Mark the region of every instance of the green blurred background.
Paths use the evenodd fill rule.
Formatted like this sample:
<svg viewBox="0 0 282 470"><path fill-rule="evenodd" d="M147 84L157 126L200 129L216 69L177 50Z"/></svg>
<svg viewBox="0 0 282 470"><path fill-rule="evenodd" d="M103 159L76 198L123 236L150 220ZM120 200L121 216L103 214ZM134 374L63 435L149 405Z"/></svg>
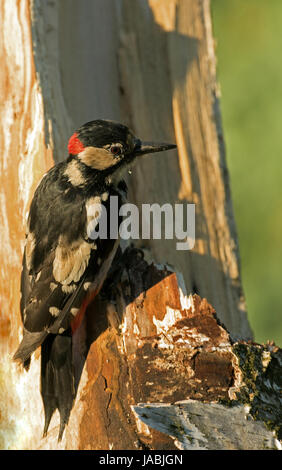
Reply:
<svg viewBox="0 0 282 470"><path fill-rule="evenodd" d="M246 296L249 320L257 342L272 340L282 347L282 158L282 0L211 0L214 32L216 43L218 77L221 89L221 105L224 131L234 207L240 246L243 285Z"/></svg>

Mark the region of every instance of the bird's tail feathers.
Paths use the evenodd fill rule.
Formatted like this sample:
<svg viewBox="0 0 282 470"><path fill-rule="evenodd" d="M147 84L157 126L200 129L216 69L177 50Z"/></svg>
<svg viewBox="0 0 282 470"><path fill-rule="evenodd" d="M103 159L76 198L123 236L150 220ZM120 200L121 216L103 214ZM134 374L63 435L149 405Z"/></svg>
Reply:
<svg viewBox="0 0 282 470"><path fill-rule="evenodd" d="M58 409L60 416L60 427L58 440L61 440L65 426L67 425L75 394L73 369L72 360L72 338L70 332L66 331L65 333L56 335L49 334L41 346L41 391L45 414L45 422L43 436L46 436L53 412Z"/></svg>

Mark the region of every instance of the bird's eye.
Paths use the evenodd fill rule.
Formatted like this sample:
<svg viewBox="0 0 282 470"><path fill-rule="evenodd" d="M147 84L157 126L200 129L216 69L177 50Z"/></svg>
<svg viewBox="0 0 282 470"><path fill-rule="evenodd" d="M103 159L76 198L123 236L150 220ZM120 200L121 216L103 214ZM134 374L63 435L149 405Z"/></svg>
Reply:
<svg viewBox="0 0 282 470"><path fill-rule="evenodd" d="M120 146L114 145L110 148L112 154L116 156L117 156L121 155L122 151L122 148Z"/></svg>

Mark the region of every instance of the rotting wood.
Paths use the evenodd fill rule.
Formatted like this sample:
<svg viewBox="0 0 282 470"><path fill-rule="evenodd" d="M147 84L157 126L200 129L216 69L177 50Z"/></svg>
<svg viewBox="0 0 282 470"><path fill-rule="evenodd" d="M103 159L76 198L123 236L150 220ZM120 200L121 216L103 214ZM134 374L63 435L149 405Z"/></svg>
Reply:
<svg viewBox="0 0 282 470"><path fill-rule="evenodd" d="M126 250L124 273L110 303L101 295L91 307L76 337L78 364L86 361L81 375L76 402L61 447L71 449L198 449L250 449L279 448L281 436L281 381L282 351L273 344L261 345L250 342L234 341L217 317L214 308L205 300L196 295L187 295L182 277L167 266L160 266L145 260L141 251L133 247ZM40 448L56 447L56 422L45 442L41 442Z"/></svg>

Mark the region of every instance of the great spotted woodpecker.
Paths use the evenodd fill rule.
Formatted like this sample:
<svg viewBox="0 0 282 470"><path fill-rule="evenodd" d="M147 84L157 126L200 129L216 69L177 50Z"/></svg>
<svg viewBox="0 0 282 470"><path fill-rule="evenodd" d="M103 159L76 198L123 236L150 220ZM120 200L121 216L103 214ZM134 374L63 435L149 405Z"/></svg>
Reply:
<svg viewBox="0 0 282 470"><path fill-rule="evenodd" d="M108 208L110 196L118 196L119 208L122 203L122 192L126 187L122 177L123 172L136 158L145 154L176 148L171 144L142 143L125 125L105 120L95 120L82 125L70 138L68 146L69 155L66 160L57 164L47 172L36 189L31 205L28 220L21 281L21 302L20 307L23 325L23 339L14 356L28 370L32 353L41 345L41 391L45 413L44 436L46 435L53 412L58 408L60 415L59 441L68 421L75 395L72 359L72 335L80 323L87 306L99 292L107 275L118 246L118 239L104 238L93 239L90 235L94 225L98 227L100 210L93 214L93 205L103 205L109 214Z"/></svg>

